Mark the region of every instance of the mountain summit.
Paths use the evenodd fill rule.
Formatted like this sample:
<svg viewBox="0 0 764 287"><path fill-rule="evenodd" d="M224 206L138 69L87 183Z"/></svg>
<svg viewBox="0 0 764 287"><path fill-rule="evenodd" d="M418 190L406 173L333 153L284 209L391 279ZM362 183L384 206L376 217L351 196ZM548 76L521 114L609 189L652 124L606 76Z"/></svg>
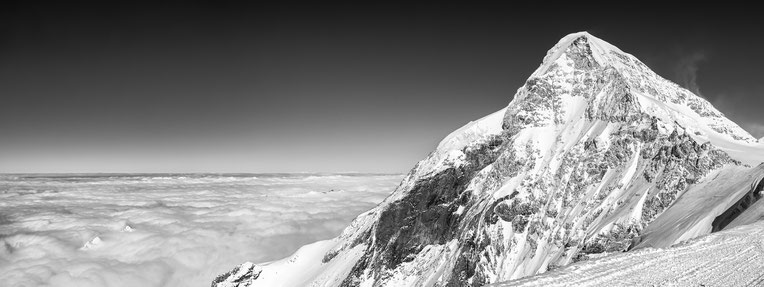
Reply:
<svg viewBox="0 0 764 287"><path fill-rule="evenodd" d="M479 286L533 275L593 257L645 247L664 247L726 228L733 220L737 226L759 218L764 208L750 208L761 196L764 174L764 146L703 99L652 72L643 62L585 31L564 36L549 52L506 108L468 124L447 136L428 157L418 163L389 197L373 209L358 216L339 237L305 246L287 259L261 264L246 263L214 280L213 286Z"/></svg>

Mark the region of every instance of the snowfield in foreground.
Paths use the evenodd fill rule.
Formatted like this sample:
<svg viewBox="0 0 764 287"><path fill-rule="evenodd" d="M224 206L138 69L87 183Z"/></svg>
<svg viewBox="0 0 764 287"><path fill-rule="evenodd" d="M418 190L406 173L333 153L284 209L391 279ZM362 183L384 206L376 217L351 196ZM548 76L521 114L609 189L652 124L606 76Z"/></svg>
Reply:
<svg viewBox="0 0 764 287"><path fill-rule="evenodd" d="M246 260L269 261L289 255L301 245L336 236L352 218L375 205L388 195L402 176L392 175L271 174L265 175L142 175L0 176L0 286L108 287L113 286L209 286L210 279Z"/></svg>
<svg viewBox="0 0 764 287"><path fill-rule="evenodd" d="M493 286L764 286L764 220L753 224L742 226L696 239L665 249L646 248L578 263L562 269L532 277Z"/></svg>

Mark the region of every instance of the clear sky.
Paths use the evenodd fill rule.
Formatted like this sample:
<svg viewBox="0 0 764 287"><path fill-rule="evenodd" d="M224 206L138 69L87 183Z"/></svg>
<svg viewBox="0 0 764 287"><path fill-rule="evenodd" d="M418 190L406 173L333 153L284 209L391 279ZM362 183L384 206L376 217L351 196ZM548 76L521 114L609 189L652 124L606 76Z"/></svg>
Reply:
<svg viewBox="0 0 764 287"><path fill-rule="evenodd" d="M755 7L681 7L615 4L610 11L578 1L576 7L486 6L383 4L373 6L313 5L242 5L235 1L208 1L142 2L138 1L40 2L5 3L0 12L0 172L283 172L314 171L405 172L430 152L441 138L465 123L504 107L552 46L567 33L586 30L636 56L661 75L698 92L756 137L764 136L764 81L763 76L764 22Z"/></svg>

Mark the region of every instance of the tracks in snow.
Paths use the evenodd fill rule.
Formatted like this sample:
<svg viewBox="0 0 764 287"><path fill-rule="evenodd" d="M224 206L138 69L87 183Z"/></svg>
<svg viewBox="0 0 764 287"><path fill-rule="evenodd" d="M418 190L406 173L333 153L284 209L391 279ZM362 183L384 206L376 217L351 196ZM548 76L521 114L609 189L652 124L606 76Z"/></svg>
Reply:
<svg viewBox="0 0 764 287"><path fill-rule="evenodd" d="M496 286L764 286L764 220L756 223L713 234L664 249L643 249L583 262L555 271L515 281L498 284Z"/></svg>

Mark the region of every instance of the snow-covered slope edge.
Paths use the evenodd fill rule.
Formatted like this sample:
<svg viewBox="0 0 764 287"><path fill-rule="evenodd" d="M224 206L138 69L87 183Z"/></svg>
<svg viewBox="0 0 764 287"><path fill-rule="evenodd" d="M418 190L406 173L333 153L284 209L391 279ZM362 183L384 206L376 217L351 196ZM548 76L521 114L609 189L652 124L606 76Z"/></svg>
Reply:
<svg viewBox="0 0 764 287"><path fill-rule="evenodd" d="M471 285L476 286L529 276L593 256L647 246L666 247L723 228L741 212L727 212L738 207L741 198L757 190L764 168L756 166L764 159L764 149L757 141L701 98L655 74L634 57L583 31L563 37L547 54L542 63L521 88L507 108L469 124L448 136L429 157L421 161L383 203L355 219L339 238L307 246L288 259L257 265L248 264L216 279L212 286L351 286L379 284L395 286ZM703 201L703 208L692 205Z"/></svg>
<svg viewBox="0 0 764 287"><path fill-rule="evenodd" d="M494 285L495 286L658 286L764 286L764 220L755 223L712 234L664 249L649 248L609 256L576 264L544 274Z"/></svg>

